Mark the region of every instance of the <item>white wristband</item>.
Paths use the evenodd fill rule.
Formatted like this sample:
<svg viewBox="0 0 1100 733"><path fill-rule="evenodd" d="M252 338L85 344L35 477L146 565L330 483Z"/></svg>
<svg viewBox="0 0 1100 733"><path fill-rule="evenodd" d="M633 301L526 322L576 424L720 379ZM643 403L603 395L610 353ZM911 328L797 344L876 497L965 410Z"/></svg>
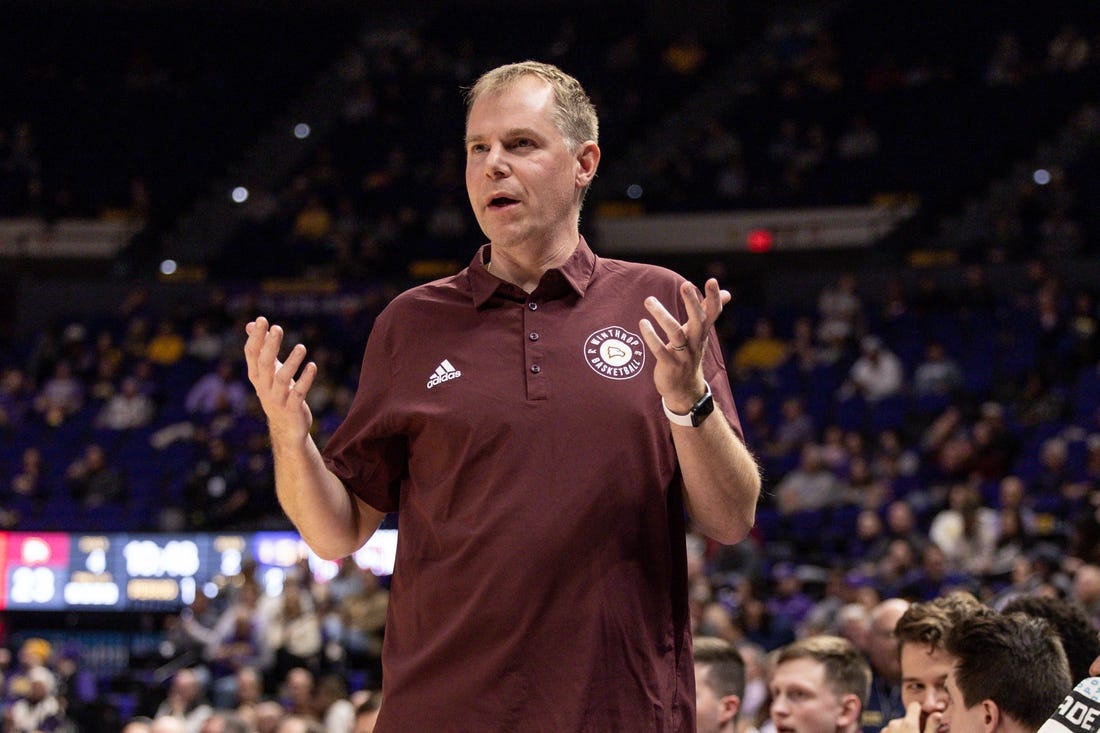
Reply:
<svg viewBox="0 0 1100 733"><path fill-rule="evenodd" d="M662 397L661 401L664 412L669 421L677 425L689 427L693 426L692 416L690 412L682 415L674 412L670 409L665 401L664 397Z"/></svg>

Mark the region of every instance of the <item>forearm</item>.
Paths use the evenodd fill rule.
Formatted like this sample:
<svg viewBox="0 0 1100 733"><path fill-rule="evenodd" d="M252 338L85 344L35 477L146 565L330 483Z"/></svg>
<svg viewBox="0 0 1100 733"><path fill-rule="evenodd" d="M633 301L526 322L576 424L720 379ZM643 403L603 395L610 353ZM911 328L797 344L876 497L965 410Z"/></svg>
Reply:
<svg viewBox="0 0 1100 733"><path fill-rule="evenodd" d="M683 479L685 505L695 525L710 538L725 544L735 544L746 537L754 524L756 507L761 487L761 479L756 461L720 411L716 411L698 427L671 426L673 438Z"/></svg>
<svg viewBox="0 0 1100 733"><path fill-rule="evenodd" d="M281 506L310 548L320 556L327 559L339 559L356 551L368 540L384 518L384 514L370 507L347 490L343 483L325 466L320 453L312 439L308 435L301 441L278 441L273 437L273 449L276 493Z"/></svg>

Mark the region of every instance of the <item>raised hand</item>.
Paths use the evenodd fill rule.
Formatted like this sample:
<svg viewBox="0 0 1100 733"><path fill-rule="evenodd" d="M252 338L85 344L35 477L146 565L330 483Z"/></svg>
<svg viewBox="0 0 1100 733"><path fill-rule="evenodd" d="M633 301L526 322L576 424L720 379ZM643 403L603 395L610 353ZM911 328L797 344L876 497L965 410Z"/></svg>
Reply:
<svg viewBox="0 0 1100 733"><path fill-rule="evenodd" d="M281 326L268 324L267 319L261 316L246 325L247 340L244 347L249 379L253 386L268 420L273 442L304 440L308 435L312 420L312 415L305 398L317 374L317 366L313 361L303 365L307 352L302 344L294 345L284 363L277 358L285 335ZM295 380L300 368L301 373Z"/></svg>
<svg viewBox="0 0 1100 733"><path fill-rule="evenodd" d="M687 312L687 319L683 324L655 297L647 297L644 305L665 335L660 337L652 321L643 318L639 323L641 334L657 361L654 373L656 387L671 409L678 412L687 412L695 401L704 393L705 387L701 365L710 331L725 305L732 297L728 291L720 289L716 279L712 278L705 283L703 297L691 282L681 284L680 292Z"/></svg>

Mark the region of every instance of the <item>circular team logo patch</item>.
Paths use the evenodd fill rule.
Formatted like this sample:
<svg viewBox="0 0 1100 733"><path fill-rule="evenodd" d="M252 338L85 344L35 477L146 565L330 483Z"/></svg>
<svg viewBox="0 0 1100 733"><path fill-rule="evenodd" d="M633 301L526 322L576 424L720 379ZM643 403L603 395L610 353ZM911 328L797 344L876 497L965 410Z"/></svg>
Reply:
<svg viewBox="0 0 1100 733"><path fill-rule="evenodd" d="M584 356L587 363L596 373L609 379L622 380L629 379L637 375L642 369L645 359L644 343L639 335L617 326L611 326L594 332L586 339L584 347Z"/></svg>

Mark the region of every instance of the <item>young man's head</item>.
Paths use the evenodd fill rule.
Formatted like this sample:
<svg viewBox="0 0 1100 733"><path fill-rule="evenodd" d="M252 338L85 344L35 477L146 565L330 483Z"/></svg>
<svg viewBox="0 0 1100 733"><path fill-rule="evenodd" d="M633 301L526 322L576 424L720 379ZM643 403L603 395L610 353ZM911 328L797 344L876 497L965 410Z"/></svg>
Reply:
<svg viewBox="0 0 1100 733"><path fill-rule="evenodd" d="M920 730L924 731L929 713L945 711L949 703L945 682L954 663L944 647L944 641L950 629L963 618L982 613L995 613L969 593L957 592L926 602L912 604L896 623L895 634L898 642L901 677L901 699L906 708L913 702L919 702L921 706ZM941 721L937 733L946 733L948 726Z"/></svg>
<svg viewBox="0 0 1100 733"><path fill-rule="evenodd" d="M821 635L799 640L774 652L769 684L771 699L770 714L777 733L854 733L860 729L860 719L871 685L871 669L862 653L849 641L840 637Z"/></svg>
<svg viewBox="0 0 1100 733"><path fill-rule="evenodd" d="M945 640L945 649L956 660L947 679L947 688L952 701L944 715L954 733L1035 733L1062 701L1073 685L1064 651L1052 626L1043 619L1016 613L1012 614L982 614L963 619L951 628Z"/></svg>
<svg viewBox="0 0 1100 733"><path fill-rule="evenodd" d="M746 684L745 664L738 650L722 639L713 637L697 637L693 643L696 689L696 716L698 733L728 733L734 731Z"/></svg>
<svg viewBox="0 0 1100 733"><path fill-rule="evenodd" d="M1018 612L1045 619L1053 626L1061 641L1069 663L1071 677L1077 681L1089 676L1089 669L1094 659L1100 656L1100 640L1089 616L1080 605L1063 598L1037 595L1035 596L1020 596L1007 603L1001 611L1008 613Z"/></svg>

